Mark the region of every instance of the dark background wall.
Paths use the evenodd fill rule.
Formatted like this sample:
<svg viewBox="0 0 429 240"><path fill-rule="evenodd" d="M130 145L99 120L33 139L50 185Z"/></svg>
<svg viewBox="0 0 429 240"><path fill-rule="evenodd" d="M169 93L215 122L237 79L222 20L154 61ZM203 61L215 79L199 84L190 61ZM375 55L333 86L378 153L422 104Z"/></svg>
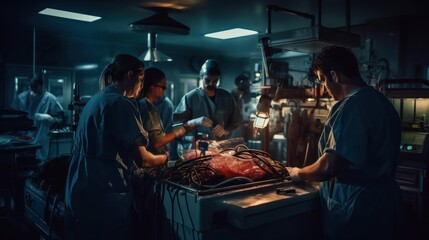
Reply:
<svg viewBox="0 0 429 240"><path fill-rule="evenodd" d="M81 95L93 95L98 89L98 78L104 67L117 54L122 53L126 53L138 56L146 50L146 43L142 40L142 45L136 46L124 44L118 42L83 41L79 39L65 38L46 31L25 27L12 30L7 26L8 31L14 33L3 39L5 48L1 55L2 63L2 82L11 81L11 79L5 79L5 68L10 65L26 65L32 69L33 63L33 49L35 54L35 65L38 67L42 66L49 67L61 67L75 69L76 66L84 64L97 64L98 68L89 70L74 70L74 81L80 85ZM234 78L243 71L247 70L249 60L241 58L229 58L217 55L215 53L203 52L197 49L178 49L173 46L164 46L161 51L173 58L172 62L146 63L146 67L159 67L165 72L170 83L177 83L175 88L180 87L178 80L183 76L191 76L198 79L199 69L206 59L210 58L217 59L220 63L222 69L221 86L226 89L232 90L234 86ZM1 106L10 104L11 99L2 98ZM175 94L173 99L176 104L179 101L182 94ZM32 44L35 39L35 45Z"/></svg>
<svg viewBox="0 0 429 240"><path fill-rule="evenodd" d="M6 70L10 64L25 65L32 69L33 63L33 50L35 54L35 66L58 67L72 69L74 77L73 81L81 86L81 95L93 95L98 89L98 78L103 68L116 54L127 53L138 56L146 50L145 34L142 34L142 45L131 45L120 42L112 42L107 39L105 41L83 40L71 37L65 38L55 33L23 26L2 26L2 40L0 58L0 92L6 92L6 82L12 79L6 79ZM361 34L362 47L356 51L362 65L370 60L373 67L385 64L385 59L390 66L389 78L427 78L427 69L429 65L429 23L424 16L401 18L402 17L370 20L364 25L352 26L351 31ZM176 105L183 94L180 79L187 78L198 78L199 68L205 59L212 58L219 60L222 70L221 87L231 91L234 87L234 78L242 72L254 73L254 63L260 62L260 56L244 58L234 58L221 56L214 52L201 51L197 46L190 48L181 48L166 45L159 49L173 58L173 62L153 63L147 63L147 66L153 66L161 68L166 74L169 82L174 84L174 88L168 89L167 94L173 97L173 101ZM299 58L283 59L289 61L292 68L303 70L308 69L311 58ZM82 64L97 64L98 68L90 70L74 70L76 66ZM7 107L11 100L7 98L7 94L3 94L0 98L0 107ZM368 40L371 40L371 60L366 54L368 50ZM305 78L305 74L301 73L297 80ZM366 78L365 69L362 77Z"/></svg>

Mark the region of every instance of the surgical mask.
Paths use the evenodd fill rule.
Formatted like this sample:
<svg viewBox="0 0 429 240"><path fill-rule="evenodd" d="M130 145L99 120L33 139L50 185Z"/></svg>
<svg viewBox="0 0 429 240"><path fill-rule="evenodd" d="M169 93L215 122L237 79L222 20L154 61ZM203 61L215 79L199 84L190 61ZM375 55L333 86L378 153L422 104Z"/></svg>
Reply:
<svg viewBox="0 0 429 240"><path fill-rule="evenodd" d="M216 89L216 86L219 80L219 76L205 76L203 77L204 83L204 85L207 90L211 90L212 91Z"/></svg>

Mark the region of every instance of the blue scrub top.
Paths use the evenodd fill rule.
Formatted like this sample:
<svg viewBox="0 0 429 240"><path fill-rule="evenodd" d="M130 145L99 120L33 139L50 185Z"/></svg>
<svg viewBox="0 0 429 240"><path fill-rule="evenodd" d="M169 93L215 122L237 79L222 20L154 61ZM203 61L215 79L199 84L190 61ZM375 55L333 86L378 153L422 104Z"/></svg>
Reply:
<svg viewBox="0 0 429 240"><path fill-rule="evenodd" d="M164 129L167 133L172 131L173 120L173 116L174 106L170 99L167 96L163 95L164 96L160 99L154 102L153 105L158 109L162 123Z"/></svg>
<svg viewBox="0 0 429 240"><path fill-rule="evenodd" d="M142 124L138 108L117 89L113 87L108 87L92 97L84 108L79 121L70 160L70 164L67 179L65 197L65 203L75 222L82 232L89 234L95 231L99 234L120 226L129 226L131 221L130 210L132 199L132 189L128 180L134 166L132 152L135 140L143 136L146 140L143 144L147 145L147 136ZM97 229L86 229L84 227L98 225Z"/></svg>
<svg viewBox="0 0 429 240"><path fill-rule="evenodd" d="M32 131L28 134L32 137L35 144L39 144L43 147L36 152L36 158L42 161L47 161L49 156L50 142L49 134L50 128L53 123L45 120L35 120L35 113L49 114L53 117L62 117L64 112L62 107L55 96L49 92L45 91L39 96L31 96L30 91L24 91L17 96L12 103L11 108L27 112L29 118L34 120L34 124L37 129L36 131Z"/></svg>
<svg viewBox="0 0 429 240"><path fill-rule="evenodd" d="M234 99L231 93L221 88L217 88L214 101L208 97L202 88L196 88L183 96L173 115L174 122L185 122L192 119L204 116L207 117L213 121L213 127L219 124L223 124L224 129L230 132L239 126L242 121L242 116L239 109L237 107ZM211 135L212 129L202 126L198 126L196 131L202 133L208 134L210 139L222 140L228 138L228 136L218 138Z"/></svg>
<svg viewBox="0 0 429 240"><path fill-rule="evenodd" d="M330 112L319 142L319 155L330 152L347 160L348 164L347 170L339 176L329 181L321 183L320 194L321 192L325 232L329 239L353 239L366 236L372 231L375 239L391 239L393 232L392 227L398 219L401 200L400 190L395 180L395 172L397 164L397 157L399 152L401 127L398 114L387 98L371 87L362 87L334 105Z"/></svg>

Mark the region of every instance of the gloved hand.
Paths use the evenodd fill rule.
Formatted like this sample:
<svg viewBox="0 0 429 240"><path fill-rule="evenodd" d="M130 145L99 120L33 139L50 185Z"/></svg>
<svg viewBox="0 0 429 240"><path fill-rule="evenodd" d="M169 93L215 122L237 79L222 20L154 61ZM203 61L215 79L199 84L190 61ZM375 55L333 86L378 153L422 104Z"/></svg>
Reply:
<svg viewBox="0 0 429 240"><path fill-rule="evenodd" d="M186 134L186 130L184 126L181 126L173 128L172 132L173 132L176 138L179 138Z"/></svg>
<svg viewBox="0 0 429 240"><path fill-rule="evenodd" d="M213 129L212 134L217 137L222 137L228 134L229 134L229 132L225 130L221 124L216 125Z"/></svg>
<svg viewBox="0 0 429 240"><path fill-rule="evenodd" d="M202 116L204 117L201 117L189 120L186 124L191 127L197 126L201 126L210 127L214 124L213 123L209 118Z"/></svg>
<svg viewBox="0 0 429 240"><path fill-rule="evenodd" d="M299 168L297 167L286 167L288 171L292 181L296 182L300 182L303 181L298 175Z"/></svg>
<svg viewBox="0 0 429 240"><path fill-rule="evenodd" d="M35 113L35 119L39 121L46 121L53 122L54 120L54 119L51 115L42 113Z"/></svg>

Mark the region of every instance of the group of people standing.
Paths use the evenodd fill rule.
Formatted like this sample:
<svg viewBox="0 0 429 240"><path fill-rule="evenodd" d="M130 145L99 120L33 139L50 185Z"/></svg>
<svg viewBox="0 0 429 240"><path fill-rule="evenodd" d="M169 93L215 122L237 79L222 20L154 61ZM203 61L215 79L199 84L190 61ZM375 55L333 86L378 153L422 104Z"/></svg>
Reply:
<svg viewBox="0 0 429 240"><path fill-rule="evenodd" d="M133 239L137 234L133 223L134 195L131 178L134 168L149 168L164 165L169 160L167 145L177 139L183 149L189 148L200 133L218 141L224 139L242 122L242 117L230 92L217 87L221 74L218 62L209 58L201 67L200 78L202 85L183 96L173 113L172 103L167 100L162 101L167 82L165 74L158 68L145 68L143 62L131 55L119 54L105 68L100 79L105 87L90 99L83 110L76 132L68 172L65 195L66 239ZM367 85L360 77L357 60L349 49L333 46L324 48L313 64L313 70L324 87L337 102L330 111L319 143L319 158L312 164L303 168L288 168L292 181L320 181L321 212L323 219L323 236L327 239L399 239L403 237L401 202L401 194L395 179L395 171L400 139L400 120L392 105L383 95ZM49 122L56 118L43 115Z"/></svg>
<svg viewBox="0 0 429 240"><path fill-rule="evenodd" d="M144 127L149 134L149 151L157 153L164 153L168 152L167 145L174 140L179 144L175 145L181 150L189 149L194 147L196 139L202 135L209 139L221 140L226 138L235 128L239 126L242 120L241 113L236 110L236 106L231 93L217 86L219 80L221 75L219 63L213 59L209 59L202 65L200 73L200 81L202 81L202 87L198 87L183 96L183 97L174 112L172 102L163 94L167 87L167 82L165 74L160 69L151 67L145 70L145 78L141 96L137 99ZM179 156L176 155L171 158L177 160ZM172 126L173 122L175 127Z"/></svg>
<svg viewBox="0 0 429 240"><path fill-rule="evenodd" d="M162 101L167 85L166 75L158 68L144 68L144 63L132 55L120 54L115 57L102 73L101 82L105 87L90 99L83 110L76 132L70 163L66 186L66 229L69 230L67 236L73 239L87 239L104 237L110 239L132 239L134 232L133 227L133 192L131 180L133 171L136 167L149 168L166 164L169 158L168 144L177 139L183 147L191 147L198 133L208 134L212 139L225 139L230 132L240 124L242 118L240 113L236 111L232 94L216 86L221 75L218 61L208 59L201 68L200 78L204 85L184 95L173 114L172 104L166 100ZM161 113L155 103L167 110Z"/></svg>

